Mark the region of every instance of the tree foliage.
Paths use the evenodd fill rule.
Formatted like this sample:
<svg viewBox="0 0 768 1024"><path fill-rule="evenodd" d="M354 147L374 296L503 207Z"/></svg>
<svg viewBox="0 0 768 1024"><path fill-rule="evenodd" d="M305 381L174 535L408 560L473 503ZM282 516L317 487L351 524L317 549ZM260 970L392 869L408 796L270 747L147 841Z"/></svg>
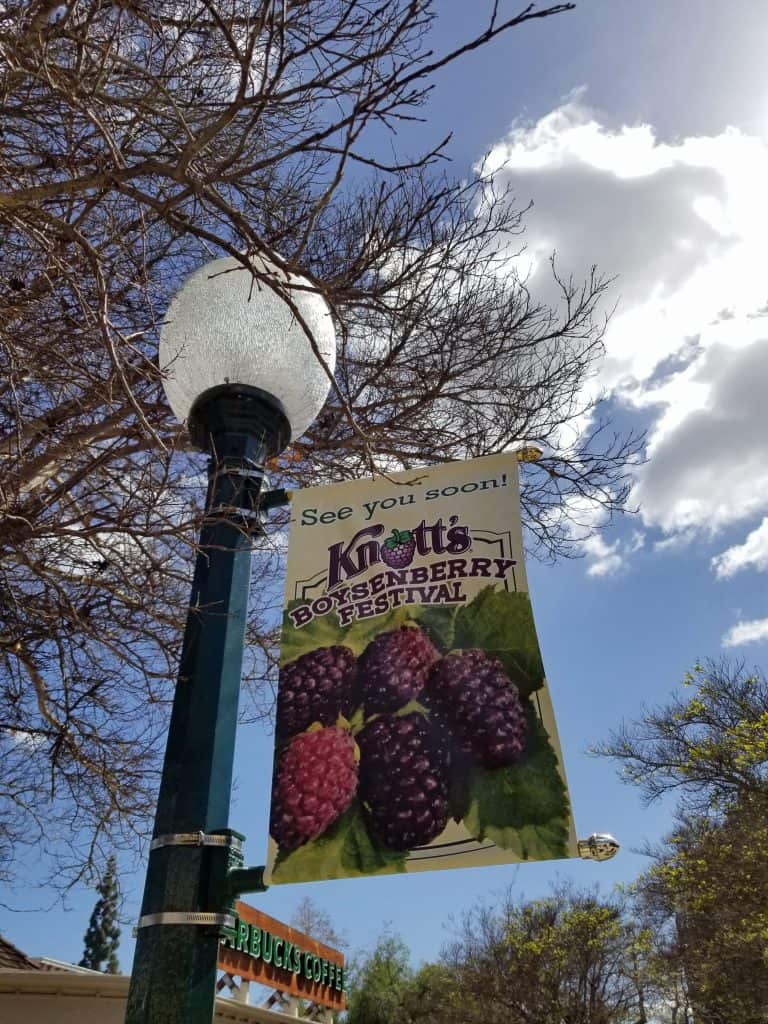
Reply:
<svg viewBox="0 0 768 1024"><path fill-rule="evenodd" d="M403 1019L403 1003L412 976L409 949L399 936L386 933L379 938L375 947L354 965L347 989L347 1024L399 1024Z"/></svg>
<svg viewBox="0 0 768 1024"><path fill-rule="evenodd" d="M458 986L455 974L446 963L425 963L414 972L402 995L402 1015L400 1019L408 1024L443 1024L448 1021L459 1022L464 1019L461 1014L467 1012L467 1001Z"/></svg>
<svg viewBox="0 0 768 1024"><path fill-rule="evenodd" d="M467 1024L483 1021L492 1024L563 1024L629 1024L643 1019L644 988L638 973L638 960L644 958L649 937L633 923L620 901L562 886L549 897L528 902L508 896L499 906L474 909L465 919L459 936L447 951L447 961L455 974L456 988L470 1008L464 1011Z"/></svg>
<svg viewBox="0 0 768 1024"><path fill-rule="evenodd" d="M433 54L429 34L439 6L427 0L159 0L150 4L135 0L10 0L0 8L0 248L0 461L0 862L9 877L23 845L45 843L55 857L51 876L66 885L142 829L150 809L200 510L200 460L191 455L162 395L156 340L171 294L188 271L213 256L235 255L250 274L252 253L306 275L331 305L339 336L337 373L327 406L307 433L272 468L274 485L292 487L499 451L517 443L537 444L545 456L524 474L522 500L529 541L546 556L569 551L574 540L568 517L578 501L595 502L609 513L624 506L637 439L616 437L602 427L582 389L594 372L604 328L599 306L608 284L596 271L581 283L551 265L561 300L551 308L538 302L514 270L523 214L486 174L453 179L444 172L445 142L408 156L392 155L398 129L419 115L439 68L527 22L570 10L568 2L513 11L490 4L486 23L452 53ZM280 553L268 537L258 540L246 676L258 698L274 669ZM255 285L280 291L279 281L265 278Z"/></svg>
<svg viewBox="0 0 768 1024"><path fill-rule="evenodd" d="M601 750L621 762L626 779L640 786L649 800L674 792L679 799L677 827L655 855L655 865L638 882L638 892L647 912L654 916L665 943L665 957L669 971L682 978L697 1022L712 1024L761 1024L768 1004L768 808L768 684L762 672L748 672L743 665L721 661L697 665L683 682L691 693L674 695L667 705L651 710L640 723L625 725Z"/></svg>
<svg viewBox="0 0 768 1024"><path fill-rule="evenodd" d="M768 1004L768 898L768 821L764 808L756 816L753 808L732 808L721 822L709 821L702 817L681 823L669 839L667 847L657 852L655 865L637 881L639 898L655 915L661 940L659 966L671 979L674 975L697 1024L758 1024L765 1020L765 1008Z"/></svg>
<svg viewBox="0 0 768 1024"><path fill-rule="evenodd" d="M476 906L452 927L453 936L439 962L426 964L414 972L401 940L386 935L358 967L349 1001L349 1024L493 1024L648 1024L653 1018L661 989L652 971L652 934L623 899L600 897L597 893L560 885L550 896L530 901L508 894L492 906Z"/></svg>
<svg viewBox="0 0 768 1024"><path fill-rule="evenodd" d="M597 753L619 761L624 781L638 786L650 802L668 793L677 793L685 810L715 815L737 800L764 795L768 789L768 681L760 671L748 672L743 664L709 661L702 665L698 664L683 679L684 693L677 693L663 706L647 711L641 721L624 725L597 749Z"/></svg>
<svg viewBox="0 0 768 1024"><path fill-rule="evenodd" d="M115 856L109 856L103 877L97 887L99 898L94 907L84 939L84 953L79 966L111 974L120 973L117 952L119 946L120 930L118 918L119 902L119 892L117 878L117 864Z"/></svg>

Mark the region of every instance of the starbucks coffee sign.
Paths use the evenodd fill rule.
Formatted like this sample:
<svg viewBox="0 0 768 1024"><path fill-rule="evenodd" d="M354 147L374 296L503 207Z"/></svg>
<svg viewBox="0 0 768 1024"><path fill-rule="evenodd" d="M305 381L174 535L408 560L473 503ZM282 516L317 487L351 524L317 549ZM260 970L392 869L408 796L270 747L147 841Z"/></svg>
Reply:
<svg viewBox="0 0 768 1024"><path fill-rule="evenodd" d="M330 1008L339 1010L345 1008L343 954L288 926L242 902L238 902L234 928L227 929L220 947L218 965L219 969L248 981L253 981Z"/></svg>

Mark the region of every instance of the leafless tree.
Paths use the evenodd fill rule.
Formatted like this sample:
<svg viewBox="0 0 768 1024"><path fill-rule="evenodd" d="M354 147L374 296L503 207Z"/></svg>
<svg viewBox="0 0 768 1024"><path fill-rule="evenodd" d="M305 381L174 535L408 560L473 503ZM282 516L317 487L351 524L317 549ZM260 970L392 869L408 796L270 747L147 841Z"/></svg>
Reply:
<svg viewBox="0 0 768 1024"><path fill-rule="evenodd" d="M349 942L345 933L337 929L333 922L330 914L309 897L304 897L299 901L291 918L291 925L305 934L335 949L344 950L348 947Z"/></svg>
<svg viewBox="0 0 768 1024"><path fill-rule="evenodd" d="M545 457L524 475L523 502L530 543L546 555L567 553L573 540L567 519L576 497L596 502L609 513L624 506L637 440L572 426L600 420L582 389L601 356L603 277L576 282L552 268L562 299L555 309L540 305L514 270L523 214L484 174L456 182L444 172L447 139L409 160L390 156L399 126L418 116L439 68L526 22L567 11L573 4L530 5L509 15L493 4L481 32L453 52L435 56L428 47L436 5L426 0L9 0L0 6L0 517L0 871L12 876L14 855L45 837L57 880L68 884L144 827L154 785L199 513L202 463L190 454L161 394L156 337L171 294L189 270L215 255L236 255L247 273L251 253L308 276L333 309L340 341L335 387L317 423L272 468L273 484L291 487L498 451L519 442L541 446ZM249 675L259 695L274 666L280 557L277 534L257 542L255 591L249 630Z"/></svg>

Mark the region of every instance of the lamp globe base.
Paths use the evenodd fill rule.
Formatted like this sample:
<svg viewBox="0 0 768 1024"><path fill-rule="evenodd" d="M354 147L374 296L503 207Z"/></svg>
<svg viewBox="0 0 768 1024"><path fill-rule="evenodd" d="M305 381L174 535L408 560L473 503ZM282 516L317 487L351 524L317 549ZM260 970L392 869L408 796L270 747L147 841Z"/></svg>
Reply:
<svg viewBox="0 0 768 1024"><path fill-rule="evenodd" d="M220 460L233 457L242 457L246 451L252 449L254 440L263 448L266 458L272 458L285 449L291 439L291 427L282 403L273 395L256 387L242 384L225 384L208 389L197 398L188 416L188 429L194 446Z"/></svg>

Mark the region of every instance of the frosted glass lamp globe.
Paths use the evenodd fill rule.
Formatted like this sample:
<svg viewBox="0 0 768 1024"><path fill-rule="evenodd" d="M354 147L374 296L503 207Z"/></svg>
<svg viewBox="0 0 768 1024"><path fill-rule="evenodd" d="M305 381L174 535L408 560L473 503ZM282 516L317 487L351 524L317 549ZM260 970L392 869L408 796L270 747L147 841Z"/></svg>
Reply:
<svg viewBox="0 0 768 1024"><path fill-rule="evenodd" d="M209 390L229 384L256 388L277 400L287 418L293 440L303 434L319 412L328 396L330 381L307 336L288 304L266 284L255 280L235 258L213 260L191 274L171 302L160 337L159 356L166 394L175 416L186 422L196 401ZM319 292L296 290L296 284L312 287L306 279L287 274L261 257L251 258L255 271L267 273L284 288L289 288L292 300L310 330L321 355L332 371L335 365L335 336L330 310Z"/></svg>

